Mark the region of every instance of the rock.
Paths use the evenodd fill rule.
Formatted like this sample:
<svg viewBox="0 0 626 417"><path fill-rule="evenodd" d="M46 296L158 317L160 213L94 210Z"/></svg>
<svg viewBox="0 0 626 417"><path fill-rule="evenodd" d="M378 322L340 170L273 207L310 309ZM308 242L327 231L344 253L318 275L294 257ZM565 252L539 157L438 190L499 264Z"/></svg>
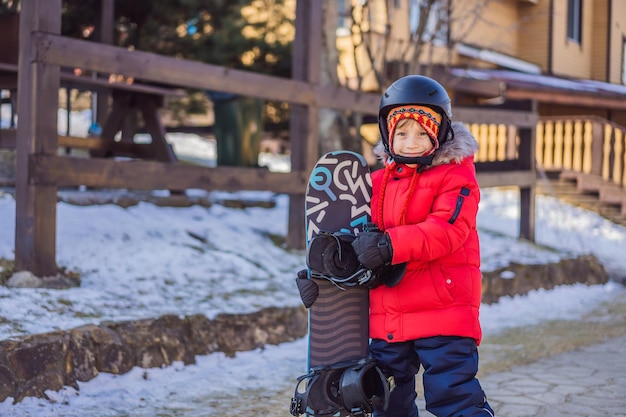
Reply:
<svg viewBox="0 0 626 417"><path fill-rule="evenodd" d="M38 277L34 275L29 271L17 271L6 282L7 287L20 288L39 288L64 289L78 287L80 283L79 278L68 276L62 274L58 274L54 276L44 277Z"/></svg>
<svg viewBox="0 0 626 417"><path fill-rule="evenodd" d="M93 353L96 363L97 370L100 372L106 372L114 374L122 374L128 372L132 367L136 365L134 353L128 345L123 340L119 334L105 326L96 326L88 332L93 341L94 345Z"/></svg>
<svg viewBox="0 0 626 417"><path fill-rule="evenodd" d="M99 330L96 325L86 325L69 331L70 337L67 360L69 370L67 377L66 384L71 386L77 389L76 381L84 382L89 381L99 374L96 361L94 340L91 334Z"/></svg>
<svg viewBox="0 0 626 417"><path fill-rule="evenodd" d="M15 394L15 389L16 383L11 370L8 366L4 365L0 365L0 402L4 402L8 397L13 397Z"/></svg>
<svg viewBox="0 0 626 417"><path fill-rule="evenodd" d="M17 403L27 396L45 397L45 390L59 390L63 388L66 374L65 359L69 342L69 337L67 333L60 331L28 336L21 339L20 343L14 344L6 351L2 351L3 360L0 361L9 365L13 379L14 393L12 395Z"/></svg>
<svg viewBox="0 0 626 417"><path fill-rule="evenodd" d="M39 288L43 286L43 281L41 278L37 277L28 271L20 271L15 273L8 279L6 283L7 287L20 288Z"/></svg>
<svg viewBox="0 0 626 417"><path fill-rule="evenodd" d="M191 347L189 322L174 315L168 315L157 319L139 320L107 325L111 330L116 332L135 355L135 363L139 366L145 368L169 366L175 361L182 361L186 364L195 363L195 356Z"/></svg>
<svg viewBox="0 0 626 417"><path fill-rule="evenodd" d="M213 322L203 315L199 314L191 316L187 319L190 323L191 335L191 347L196 355L203 355L215 352L219 350L219 347L217 339L217 329Z"/></svg>

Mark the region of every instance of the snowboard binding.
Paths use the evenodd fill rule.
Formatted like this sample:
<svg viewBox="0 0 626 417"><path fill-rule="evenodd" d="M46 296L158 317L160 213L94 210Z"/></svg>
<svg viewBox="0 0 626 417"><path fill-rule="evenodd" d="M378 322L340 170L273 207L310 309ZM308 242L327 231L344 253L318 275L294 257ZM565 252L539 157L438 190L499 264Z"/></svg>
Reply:
<svg viewBox="0 0 626 417"><path fill-rule="evenodd" d="M306 262L311 272L311 279L327 279L339 287L346 286L362 286L373 289L382 284L392 287L399 283L405 272L406 264L389 265L373 270L367 269L359 262L356 254L351 244L357 236L343 232L335 232L321 231L310 242L307 248ZM363 232L380 231L374 223L366 223L363 228Z"/></svg>
<svg viewBox="0 0 626 417"><path fill-rule="evenodd" d="M311 240L307 249L306 262L311 271L311 278L326 279L338 285L354 286L359 284L367 270L361 265L351 244L356 237L350 233L320 231L320 233Z"/></svg>
<svg viewBox="0 0 626 417"><path fill-rule="evenodd" d="M339 412L343 415L347 412L349 416L359 417L367 415L373 412L374 408L382 408L386 410L393 381L386 378L372 359L362 359L356 361L315 368L309 374L299 377L295 392L291 402L290 413L294 416L298 416L306 412L316 416L332 416ZM306 388L304 392L299 392L300 384L306 380Z"/></svg>

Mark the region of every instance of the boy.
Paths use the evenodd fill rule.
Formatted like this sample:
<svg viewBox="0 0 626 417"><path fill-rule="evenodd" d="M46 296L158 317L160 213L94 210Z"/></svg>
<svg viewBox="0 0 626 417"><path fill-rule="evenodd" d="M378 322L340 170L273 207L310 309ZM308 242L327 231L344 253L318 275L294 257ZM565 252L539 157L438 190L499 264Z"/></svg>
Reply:
<svg viewBox="0 0 626 417"><path fill-rule="evenodd" d="M359 233L352 244L360 263L368 269L375 270L385 265L406 263L406 270L399 283L397 277L370 291L370 355L387 376L393 376L396 385L391 394L387 410L374 410L375 417L417 417L415 378L420 366L424 367L423 380L427 410L437 416L494 416L493 412L477 379L478 359L477 347L481 339L479 316L481 284L479 241L476 229L476 217L480 195L472 158L477 149L476 141L463 123L451 123L451 101L445 89L435 80L420 75L411 75L399 79L388 88L382 97L379 114L379 128L383 139L377 148L385 167L372 173L373 196L371 201L372 219L381 231Z"/></svg>

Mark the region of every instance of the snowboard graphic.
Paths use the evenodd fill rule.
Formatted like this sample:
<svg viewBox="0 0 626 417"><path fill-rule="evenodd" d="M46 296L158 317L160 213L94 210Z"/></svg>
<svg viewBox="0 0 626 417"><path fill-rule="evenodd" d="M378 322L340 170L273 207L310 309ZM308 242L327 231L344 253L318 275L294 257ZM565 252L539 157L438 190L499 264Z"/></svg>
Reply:
<svg viewBox="0 0 626 417"><path fill-rule="evenodd" d="M351 152L339 151L325 154L319 159L310 176L306 192L305 215L307 246L320 231L333 232L343 232L355 234L362 230L363 226L371 220L370 204L371 192L371 181L368 165L362 156ZM319 296L309 311L309 347L308 366L309 370L318 366L367 357L369 337L368 318L369 290L360 286L340 287L327 280L316 280L319 290Z"/></svg>
<svg viewBox="0 0 626 417"><path fill-rule="evenodd" d="M309 329L307 374L299 378L290 410L292 415L323 416L334 417L363 416L371 412L376 405L386 406L389 395L388 382L373 360L368 359L369 331L368 319L369 307L369 290L367 284L374 275L359 263L350 243L358 233L371 228L371 180L369 168L363 156L349 151L337 151L325 154L318 161L311 173L307 187L305 203L305 225L307 241L307 251L308 279L317 285L318 295L309 308ZM302 382L306 382L306 390L301 391Z"/></svg>

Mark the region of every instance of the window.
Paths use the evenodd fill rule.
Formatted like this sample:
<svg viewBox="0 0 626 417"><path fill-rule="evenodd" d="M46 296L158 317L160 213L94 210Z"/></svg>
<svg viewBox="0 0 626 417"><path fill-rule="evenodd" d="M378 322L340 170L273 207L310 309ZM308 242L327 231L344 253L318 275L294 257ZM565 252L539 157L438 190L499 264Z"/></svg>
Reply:
<svg viewBox="0 0 626 417"><path fill-rule="evenodd" d="M567 35L568 39L572 40L580 44L582 40L582 0L568 0L567 19Z"/></svg>
<svg viewBox="0 0 626 417"><path fill-rule="evenodd" d="M414 38L417 34L420 22L420 16L425 13L430 4L430 11L427 18L423 39L424 41L439 44L447 44L449 39L448 25L449 19L448 0L409 0L409 16L410 32Z"/></svg>

